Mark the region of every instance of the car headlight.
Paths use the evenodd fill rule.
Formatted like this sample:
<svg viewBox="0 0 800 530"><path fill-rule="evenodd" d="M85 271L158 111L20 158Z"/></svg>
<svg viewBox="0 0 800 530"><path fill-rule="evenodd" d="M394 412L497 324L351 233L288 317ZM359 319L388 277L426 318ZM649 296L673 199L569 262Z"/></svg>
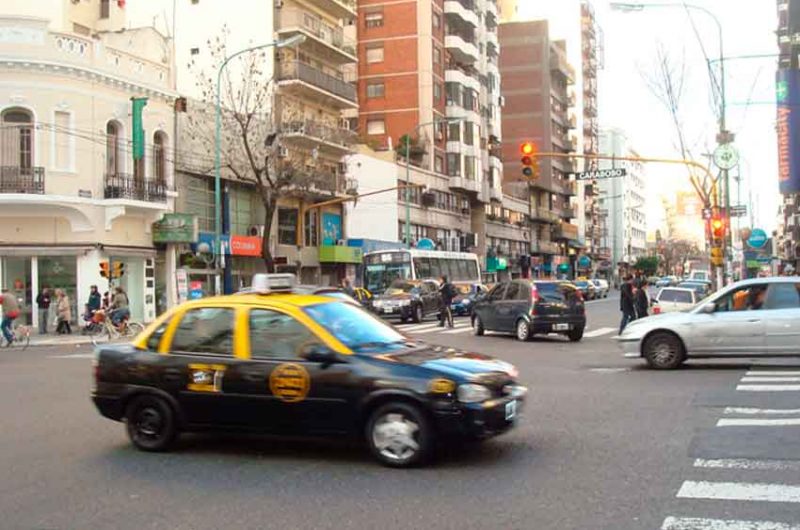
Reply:
<svg viewBox="0 0 800 530"><path fill-rule="evenodd" d="M469 305L471 304L471 300L469 299L465 299L462 301L463 305Z"/></svg>
<svg viewBox="0 0 800 530"><path fill-rule="evenodd" d="M374 307L382 307L383 305L383 301L379 300L374 300L372 303Z"/></svg>
<svg viewBox="0 0 800 530"><path fill-rule="evenodd" d="M411 304L411 300L401 300L399 303L400 306L407 306Z"/></svg>
<svg viewBox="0 0 800 530"><path fill-rule="evenodd" d="M486 401L491 398L491 391L486 387L482 385L469 383L460 385L457 390L457 397L460 402L465 403L473 403Z"/></svg>

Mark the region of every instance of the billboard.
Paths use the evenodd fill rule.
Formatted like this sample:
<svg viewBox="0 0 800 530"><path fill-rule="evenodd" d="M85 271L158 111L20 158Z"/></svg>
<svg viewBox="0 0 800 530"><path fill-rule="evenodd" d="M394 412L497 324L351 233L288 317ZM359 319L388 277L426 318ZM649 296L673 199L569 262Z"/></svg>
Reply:
<svg viewBox="0 0 800 530"><path fill-rule="evenodd" d="M784 194L800 192L800 70L790 69L782 69L777 72L776 86L777 118L779 178L780 193Z"/></svg>

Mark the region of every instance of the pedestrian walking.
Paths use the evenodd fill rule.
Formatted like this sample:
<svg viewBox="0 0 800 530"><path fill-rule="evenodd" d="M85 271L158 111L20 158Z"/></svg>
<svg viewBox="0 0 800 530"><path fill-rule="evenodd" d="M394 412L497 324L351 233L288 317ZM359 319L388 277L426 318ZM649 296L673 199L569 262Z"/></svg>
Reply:
<svg viewBox="0 0 800 530"><path fill-rule="evenodd" d="M11 346L14 339L14 335L12 331L12 327L14 320L20 315L20 307L15 294L8 289L3 289L0 298L0 302L2 306L2 320L0 323L0 327L3 336L6 341L6 346Z"/></svg>
<svg viewBox="0 0 800 530"><path fill-rule="evenodd" d="M444 327L446 322L448 327L453 328L454 326L451 305L456 295L456 289L448 280L447 276L441 276L440 294L441 296L440 302L439 323L439 327Z"/></svg>
<svg viewBox="0 0 800 530"><path fill-rule="evenodd" d="M642 277L639 281L635 289L635 299L636 319L646 318L649 314L649 300L646 288L646 282Z"/></svg>
<svg viewBox="0 0 800 530"><path fill-rule="evenodd" d="M47 334L48 322L50 311L51 297L49 287L44 287L37 296L36 301L38 308L38 314L39 334Z"/></svg>
<svg viewBox="0 0 800 530"><path fill-rule="evenodd" d="M626 275L620 288L621 297L620 298L620 309L622 313L622 320L621 320L619 333L621 334L624 330L628 323L636 319L635 302L632 282L632 278L630 275Z"/></svg>
<svg viewBox="0 0 800 530"><path fill-rule="evenodd" d="M71 334L71 326L70 322L72 317L70 302L69 298L64 290L58 288L55 292L57 301L56 306L56 317L57 321L56 334Z"/></svg>
<svg viewBox="0 0 800 530"><path fill-rule="evenodd" d="M349 279L345 277L342 281L341 287L344 292L350 296L354 298L356 297L356 294Z"/></svg>

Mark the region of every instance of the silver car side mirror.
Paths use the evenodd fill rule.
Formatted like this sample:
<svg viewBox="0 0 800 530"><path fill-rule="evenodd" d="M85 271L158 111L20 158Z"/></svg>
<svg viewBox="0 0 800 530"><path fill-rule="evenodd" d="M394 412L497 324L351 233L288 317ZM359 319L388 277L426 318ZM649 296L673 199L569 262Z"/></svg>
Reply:
<svg viewBox="0 0 800 530"><path fill-rule="evenodd" d="M708 303L708 304L703 305L700 310L701 313L708 314L713 314L716 310L716 304L712 303Z"/></svg>

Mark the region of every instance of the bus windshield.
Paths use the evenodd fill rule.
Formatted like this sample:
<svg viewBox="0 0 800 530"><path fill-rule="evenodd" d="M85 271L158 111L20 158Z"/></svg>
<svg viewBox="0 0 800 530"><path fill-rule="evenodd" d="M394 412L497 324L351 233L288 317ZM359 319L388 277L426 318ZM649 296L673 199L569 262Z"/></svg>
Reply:
<svg viewBox="0 0 800 530"><path fill-rule="evenodd" d="M381 294L396 280L405 280L412 279L411 268L411 264L407 262L403 263L397 262L389 262L387 263L374 263L366 265L364 274L365 278L364 287L370 292L374 294Z"/></svg>

